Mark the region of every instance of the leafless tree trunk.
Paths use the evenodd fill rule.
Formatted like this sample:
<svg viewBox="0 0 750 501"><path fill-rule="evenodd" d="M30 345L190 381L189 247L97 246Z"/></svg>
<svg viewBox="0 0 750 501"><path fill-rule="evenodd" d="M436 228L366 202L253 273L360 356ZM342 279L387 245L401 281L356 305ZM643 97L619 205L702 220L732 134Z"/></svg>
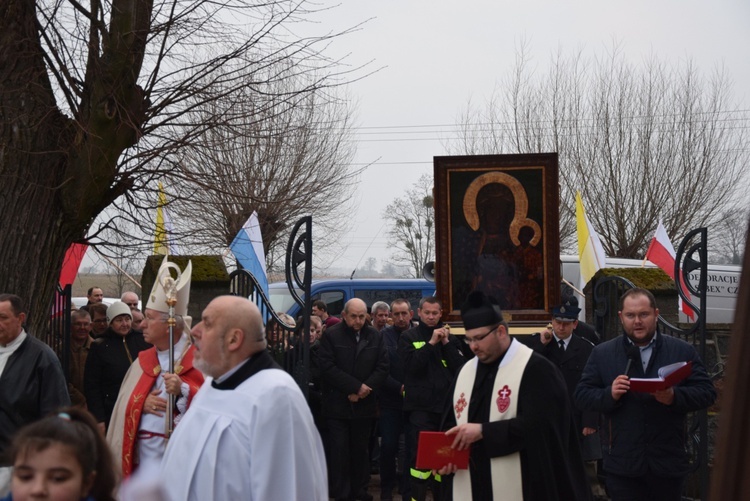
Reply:
<svg viewBox="0 0 750 501"><path fill-rule="evenodd" d="M396 253L391 256L395 264L409 264L411 276L421 278L424 264L435 259L433 180L432 175L424 175L419 178L416 187L409 189L404 196L395 200L385 208L382 216L392 224L389 231L390 244L396 249Z"/></svg>
<svg viewBox="0 0 750 501"><path fill-rule="evenodd" d="M287 89L287 98L340 83L346 76L336 72L337 62L324 59L319 52L334 35L295 37L292 26L310 13L308 3L283 0L251 4L243 0L221 2L174 0L90 0L88 4L47 0L0 1L0 214L0 232L5 235L0 255L0 291L20 294L30 305L30 332L42 335L65 250L71 242L87 239L97 244L112 221L90 230L93 219L114 202L135 223L152 220L145 212L156 207L156 181L165 175L182 176L180 151L202 139L209 131L228 122L226 115L212 113L216 99L257 98L268 83L295 77L307 77L305 89ZM148 242L153 229L149 223L139 237ZM222 95L211 90L220 83Z"/></svg>
<svg viewBox="0 0 750 501"><path fill-rule="evenodd" d="M608 257L641 258L661 217L674 242L693 228L704 226L715 228L727 214L747 205L745 167L748 163L747 112L737 111L731 99L729 80L721 71L704 78L690 62L670 67L654 57L637 66L628 63L615 46L611 52L587 62L581 54L554 54L547 74L536 74L529 62L527 45L519 49L515 71L499 86L484 108L470 104L460 117L459 133L447 146L453 154L529 153L555 151L559 153L561 201L560 213L561 247L571 249L575 242L575 191L580 189L590 219L599 233Z"/></svg>

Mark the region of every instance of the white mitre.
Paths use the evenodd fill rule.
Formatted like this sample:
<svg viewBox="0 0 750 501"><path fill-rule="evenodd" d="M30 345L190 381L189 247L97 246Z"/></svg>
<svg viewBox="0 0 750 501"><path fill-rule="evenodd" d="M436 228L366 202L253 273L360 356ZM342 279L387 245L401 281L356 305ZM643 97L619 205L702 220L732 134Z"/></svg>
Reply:
<svg viewBox="0 0 750 501"><path fill-rule="evenodd" d="M165 256L163 261L157 273L154 284L145 309L150 309L158 312L169 313L169 307L167 303L167 296L164 285L170 280L177 281L175 288L177 302L174 307L174 314L184 317L189 327L191 318L187 316L187 310L189 301L192 269L192 261L189 261L184 271L182 271L177 280L169 271L173 269L179 272L179 267L174 263L168 261L168 256Z"/></svg>

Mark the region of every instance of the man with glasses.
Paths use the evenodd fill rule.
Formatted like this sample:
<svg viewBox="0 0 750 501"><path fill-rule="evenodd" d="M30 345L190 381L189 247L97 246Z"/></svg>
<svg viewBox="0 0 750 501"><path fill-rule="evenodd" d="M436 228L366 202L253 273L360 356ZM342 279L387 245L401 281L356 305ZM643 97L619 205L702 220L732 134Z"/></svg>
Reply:
<svg viewBox="0 0 750 501"><path fill-rule="evenodd" d="M547 359L510 337L498 302L480 291L473 291L460 309L466 332L465 339L476 357L463 366L456 380L452 394L452 410L449 414L447 435L454 436L452 447L461 450L470 448L469 470L457 470L455 465L448 464L437 472L442 475L454 473L452 488L454 500L472 499L476 501L503 499L546 500L586 500L591 498L580 454L565 384L558 370Z"/></svg>
<svg viewBox="0 0 750 501"><path fill-rule="evenodd" d="M576 403L581 409L601 412L603 416L603 460L608 495L614 500L644 499L681 500L683 484L690 467L686 450L686 417L688 412L697 411L713 404L716 398L716 391L695 348L681 339L663 334L657 329L659 312L654 295L649 290L634 288L625 292L620 299L619 317L623 328L623 335L595 346L575 392ZM652 393L641 393L630 391L630 378L656 378L660 368L678 362L692 362L692 370L689 376L675 386Z"/></svg>
<svg viewBox="0 0 750 501"><path fill-rule="evenodd" d="M130 307L131 311L138 310L139 300L138 296L135 292L130 291L124 292L121 296L121 301Z"/></svg>
<svg viewBox="0 0 750 501"><path fill-rule="evenodd" d="M444 489L441 479L428 470L419 470L415 468L418 435L420 431L439 431L442 418L449 401L449 392L454 378L465 361L461 350L460 341L450 333L449 326L441 321L442 307L440 301L434 297L426 297L421 299L418 310L419 324L403 333L399 340L398 354L404 366L404 401L403 408L409 415L408 445L412 453L410 458L411 498L420 501L424 501L428 487L432 489L435 499L442 499Z"/></svg>
<svg viewBox="0 0 750 501"><path fill-rule="evenodd" d="M154 346L139 353L122 382L107 435L107 440L114 453L115 462L124 478L132 474L136 468L144 470L140 476L157 474L166 446L168 437L167 430L180 420L204 380L200 371L193 366L194 347L188 337L190 318L187 314L192 266L190 260L181 277L176 293L176 303L174 307L173 356L174 373L169 373L169 309L166 295L159 281L155 283L146 306L144 318L140 326L145 341ZM167 421L170 394L174 396L174 423ZM157 276L161 278L167 271L168 261L165 257Z"/></svg>

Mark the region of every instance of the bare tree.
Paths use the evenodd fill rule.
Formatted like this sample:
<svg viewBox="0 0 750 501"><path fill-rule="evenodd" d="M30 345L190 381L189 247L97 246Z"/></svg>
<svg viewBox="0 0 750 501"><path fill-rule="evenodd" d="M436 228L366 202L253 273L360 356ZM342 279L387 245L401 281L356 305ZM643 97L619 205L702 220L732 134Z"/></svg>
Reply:
<svg viewBox="0 0 750 501"><path fill-rule="evenodd" d="M96 228L89 228L98 214L113 204L135 223L148 220L143 211L156 207L155 180L167 174L178 176L179 151L229 119L225 114L212 113L214 101L243 92L244 99L255 91L259 97L268 84L295 76L308 76L305 88L288 91L288 97L337 84L346 76L336 73L337 63L322 56L320 51L336 33L295 37L294 24L310 14L310 6L303 1L277 0L263 3L229 0L223 2L175 0L92 0L87 4L49 0L0 2L0 214L0 231L6 236L0 254L0 291L17 293L30 303L30 332L42 333L66 248L75 241L101 242L104 230L115 225L107 220ZM138 237L148 242L149 229ZM212 90L221 83L220 92Z"/></svg>
<svg viewBox="0 0 750 501"><path fill-rule="evenodd" d="M747 111L739 111L731 99L729 77L720 71L704 78L691 62L669 67L654 56L637 67L627 62L616 46L611 52L587 61L580 53L569 56L559 53L553 56L547 73L536 73L530 64L527 45L518 50L515 70L501 83L484 108L470 104L460 117L459 133L448 143L451 153L470 154L559 152L560 157L561 205L560 209L561 247L571 249L575 241L575 191L580 189L590 219L601 236L607 256L641 258L660 217L674 242L693 228L704 226L715 227L727 212L735 212L746 188L744 171L749 159Z"/></svg>
<svg viewBox="0 0 750 501"><path fill-rule="evenodd" d="M331 233L350 207L348 203L360 171L349 167L355 151L351 137L352 114L346 101L335 95L332 89L316 89L300 95L295 89L308 86L298 76L291 77L265 85L261 97L235 93L231 99L217 99L209 113L231 115L224 123L210 130L183 151L178 173L187 183L174 182L178 201L174 205L175 220L182 223L182 232L190 233L192 242L215 248L223 248L230 244L253 211L257 211L266 253L267 267L270 271L280 262L283 266L288 234L292 225L303 215L313 214L315 226ZM318 241L316 247L316 254L325 241Z"/></svg>
<svg viewBox="0 0 750 501"><path fill-rule="evenodd" d="M395 264L408 264L412 277L422 277L422 269L427 262L434 260L435 252L434 217L433 180L432 175L427 174L420 177L415 187L408 190L404 196L395 200L387 206L382 216L391 223L388 234L397 252L391 256Z"/></svg>
<svg viewBox="0 0 750 501"><path fill-rule="evenodd" d="M713 234L709 236L709 241L712 245L709 247L709 251L713 254L715 262L721 264L742 265L745 249L745 243L748 238L748 221L750 218L750 207L743 210L725 213L723 218L713 229Z"/></svg>
<svg viewBox="0 0 750 501"><path fill-rule="evenodd" d="M97 247L97 252L106 251L107 254L113 256L105 258L106 272L112 287L108 290L114 290L115 296L119 298L123 292L130 291L136 292L139 297L143 295L139 286L132 279L138 280L144 265L143 253L138 245L132 245L131 236L135 232L130 223L122 221L114 228L109 228L104 238L108 242L109 248Z"/></svg>

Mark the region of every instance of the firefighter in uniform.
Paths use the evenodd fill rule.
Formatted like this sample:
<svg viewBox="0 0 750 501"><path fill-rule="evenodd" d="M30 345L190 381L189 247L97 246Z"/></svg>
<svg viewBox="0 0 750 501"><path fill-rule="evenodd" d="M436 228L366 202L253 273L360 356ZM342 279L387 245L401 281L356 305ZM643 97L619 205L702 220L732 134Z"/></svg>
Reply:
<svg viewBox="0 0 750 501"><path fill-rule="evenodd" d="M411 498L420 501L424 501L428 486L432 489L435 499L440 501L444 496L440 476L431 474L430 470L423 471L415 469L417 449L417 441L420 431L439 431L444 411L449 404L449 393L455 376L465 361L460 341L450 334L449 326L441 322L442 308L438 299L434 297L426 297L421 300L418 312L420 320L418 325L404 332L399 341L399 356L403 361L405 370L404 383L404 410L407 414L411 426L409 436L411 447L411 457L409 461L411 481Z"/></svg>

